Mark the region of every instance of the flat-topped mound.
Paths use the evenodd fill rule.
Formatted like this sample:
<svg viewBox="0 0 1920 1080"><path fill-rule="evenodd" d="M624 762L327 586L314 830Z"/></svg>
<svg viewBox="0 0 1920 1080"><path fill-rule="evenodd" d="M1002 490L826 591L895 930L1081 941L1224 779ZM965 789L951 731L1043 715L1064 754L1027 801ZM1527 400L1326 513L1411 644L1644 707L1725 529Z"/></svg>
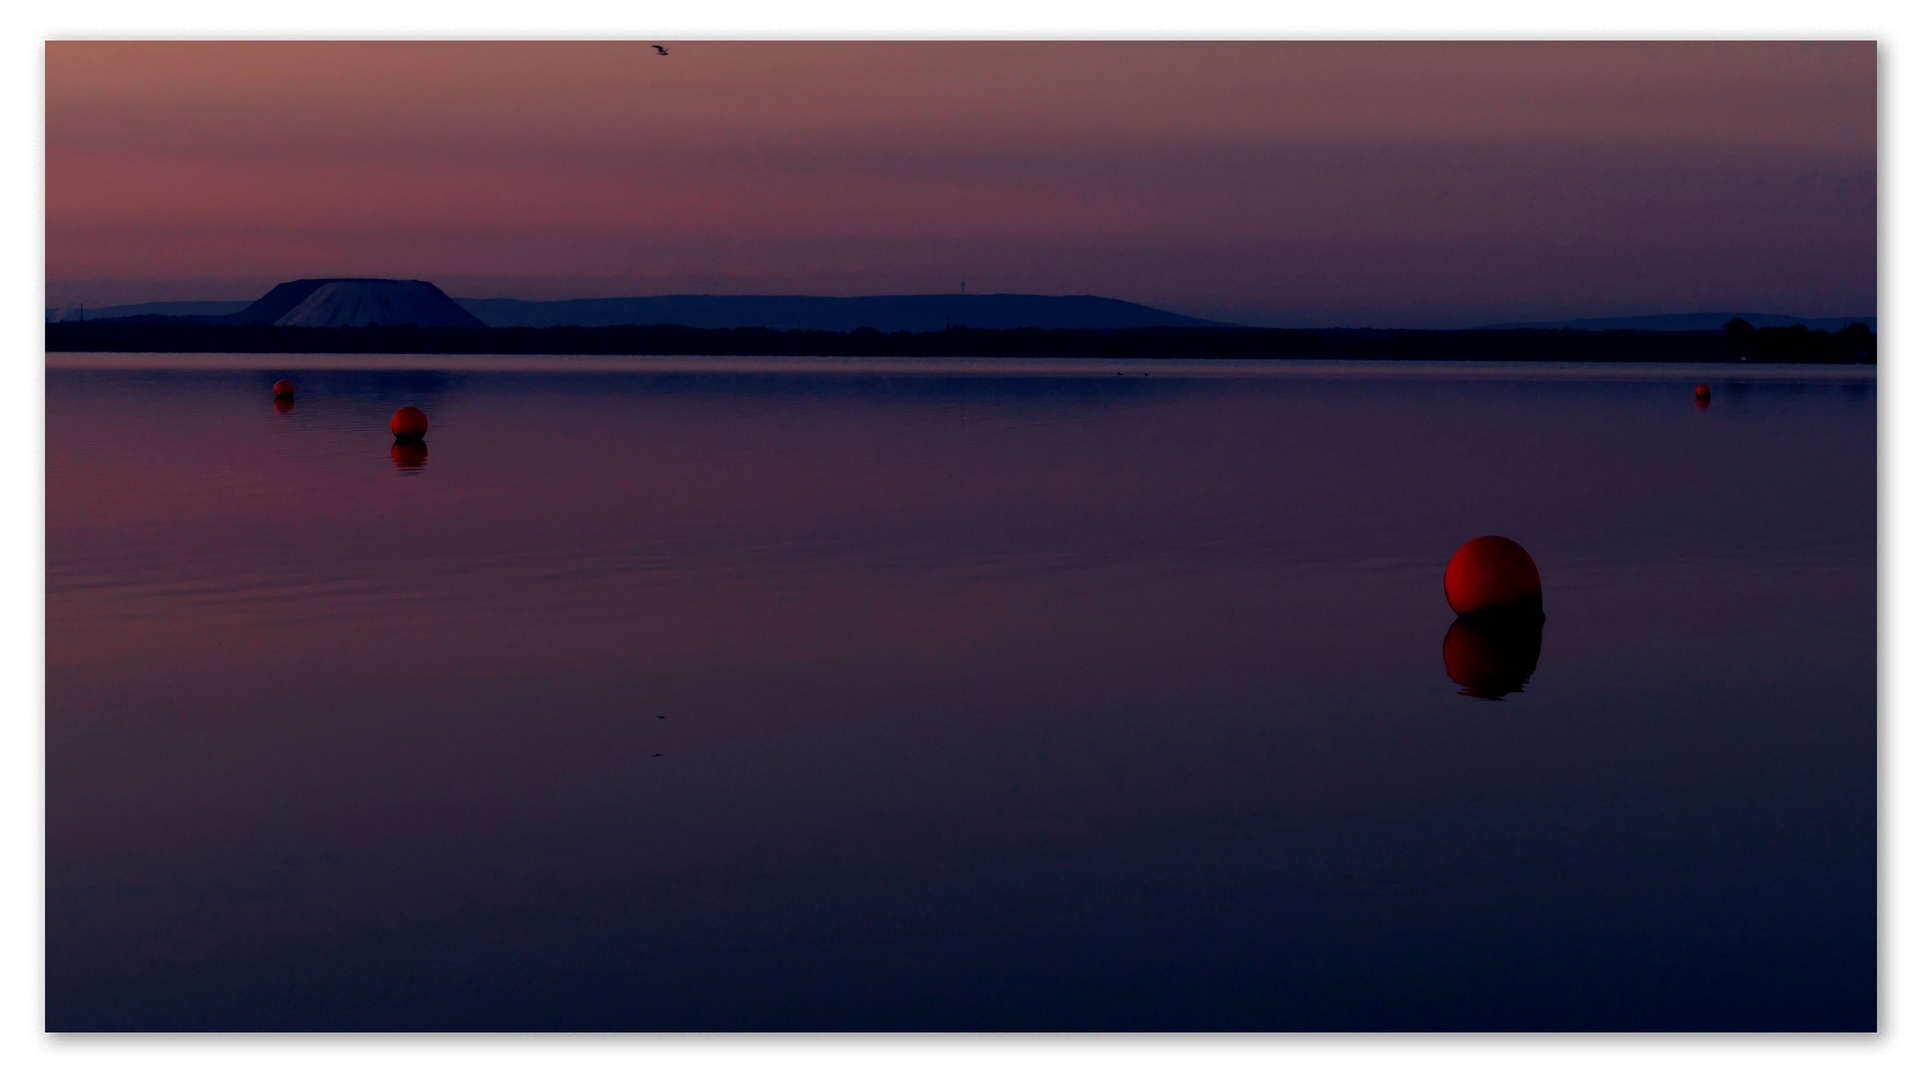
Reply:
<svg viewBox="0 0 1920 1080"><path fill-rule="evenodd" d="M409 326L437 328L482 328L483 323L430 282L415 280L338 278L330 279L304 279L282 283L240 312L207 320L213 324L324 327Z"/></svg>

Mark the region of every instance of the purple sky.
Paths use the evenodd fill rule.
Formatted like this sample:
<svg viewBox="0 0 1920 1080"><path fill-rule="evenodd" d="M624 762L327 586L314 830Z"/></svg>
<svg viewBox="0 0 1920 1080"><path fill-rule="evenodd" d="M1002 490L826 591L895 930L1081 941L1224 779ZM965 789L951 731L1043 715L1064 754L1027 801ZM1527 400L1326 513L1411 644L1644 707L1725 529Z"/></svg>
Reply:
<svg viewBox="0 0 1920 1080"><path fill-rule="evenodd" d="M623 43L51 43L47 46L47 301L52 305L253 298L283 279L336 275L428 278L455 295L541 299L685 292L869 294L968 291L1102 294L1216 318L1282 325L1433 325L1708 310L1774 311L1813 317L1876 313L1876 57L1873 43L668 43L671 56Z"/></svg>

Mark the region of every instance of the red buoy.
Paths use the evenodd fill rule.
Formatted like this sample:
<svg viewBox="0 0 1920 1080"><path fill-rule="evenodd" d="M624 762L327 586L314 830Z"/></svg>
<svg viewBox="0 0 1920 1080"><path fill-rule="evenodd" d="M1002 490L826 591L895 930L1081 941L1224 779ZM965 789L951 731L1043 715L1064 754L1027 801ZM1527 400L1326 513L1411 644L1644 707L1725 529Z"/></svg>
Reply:
<svg viewBox="0 0 1920 1080"><path fill-rule="evenodd" d="M1711 389L1709 385L1705 384L1698 384L1695 389L1696 400L1706 400L1711 398Z"/></svg>
<svg viewBox="0 0 1920 1080"><path fill-rule="evenodd" d="M1454 553L1445 569L1444 590L1449 604L1458 615L1535 612L1540 610L1542 587L1537 567L1526 550L1510 539L1498 536L1482 536L1469 541Z"/></svg>
<svg viewBox="0 0 1920 1080"><path fill-rule="evenodd" d="M399 409L393 416L390 423L390 429L397 440L416 442L423 440L429 426L427 416L416 408L410 406Z"/></svg>
<svg viewBox="0 0 1920 1080"><path fill-rule="evenodd" d="M294 383L289 380L282 379L273 384L272 391L275 398L288 399L294 397L295 388Z"/></svg>

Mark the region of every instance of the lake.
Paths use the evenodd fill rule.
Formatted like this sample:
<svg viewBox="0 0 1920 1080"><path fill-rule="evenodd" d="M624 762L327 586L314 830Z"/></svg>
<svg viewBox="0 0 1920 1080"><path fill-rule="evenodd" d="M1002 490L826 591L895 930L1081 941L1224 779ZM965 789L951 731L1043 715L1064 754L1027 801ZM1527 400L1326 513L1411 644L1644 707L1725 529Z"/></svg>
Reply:
<svg viewBox="0 0 1920 1080"><path fill-rule="evenodd" d="M50 1030L1303 1031L1873 1030L1876 1026L1876 381L1865 367L916 362L51 354L46 391L46 1022ZM1540 566L1547 619L1536 642L1456 638L1440 575L1457 546L1484 533L1513 537ZM386 422L404 404L431 417L425 451L393 446ZM279 377L299 386L290 407L268 392Z"/></svg>

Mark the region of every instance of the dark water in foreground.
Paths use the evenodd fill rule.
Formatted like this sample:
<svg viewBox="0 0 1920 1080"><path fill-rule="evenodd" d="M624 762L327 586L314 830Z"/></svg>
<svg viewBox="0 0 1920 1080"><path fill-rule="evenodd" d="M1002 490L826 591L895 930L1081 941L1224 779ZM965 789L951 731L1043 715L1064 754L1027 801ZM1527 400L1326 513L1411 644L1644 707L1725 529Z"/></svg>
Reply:
<svg viewBox="0 0 1920 1080"><path fill-rule="evenodd" d="M49 370L47 393L47 1025L52 1029L1185 1030L1872 1029L1875 1017L1875 391L1861 372L1710 370L1712 407L1695 409L1697 372L1293 366L1229 376L843 371L300 371L260 357L261 370ZM1447 673L1441 569L1458 543L1489 532L1519 539L1542 568L1548 615L1531 678L1499 700L1465 695ZM404 403L433 419L424 461L392 455L385 420ZM266 387L285 374L300 384L292 410L276 411ZM1516 681L1533 659L1480 656Z"/></svg>

